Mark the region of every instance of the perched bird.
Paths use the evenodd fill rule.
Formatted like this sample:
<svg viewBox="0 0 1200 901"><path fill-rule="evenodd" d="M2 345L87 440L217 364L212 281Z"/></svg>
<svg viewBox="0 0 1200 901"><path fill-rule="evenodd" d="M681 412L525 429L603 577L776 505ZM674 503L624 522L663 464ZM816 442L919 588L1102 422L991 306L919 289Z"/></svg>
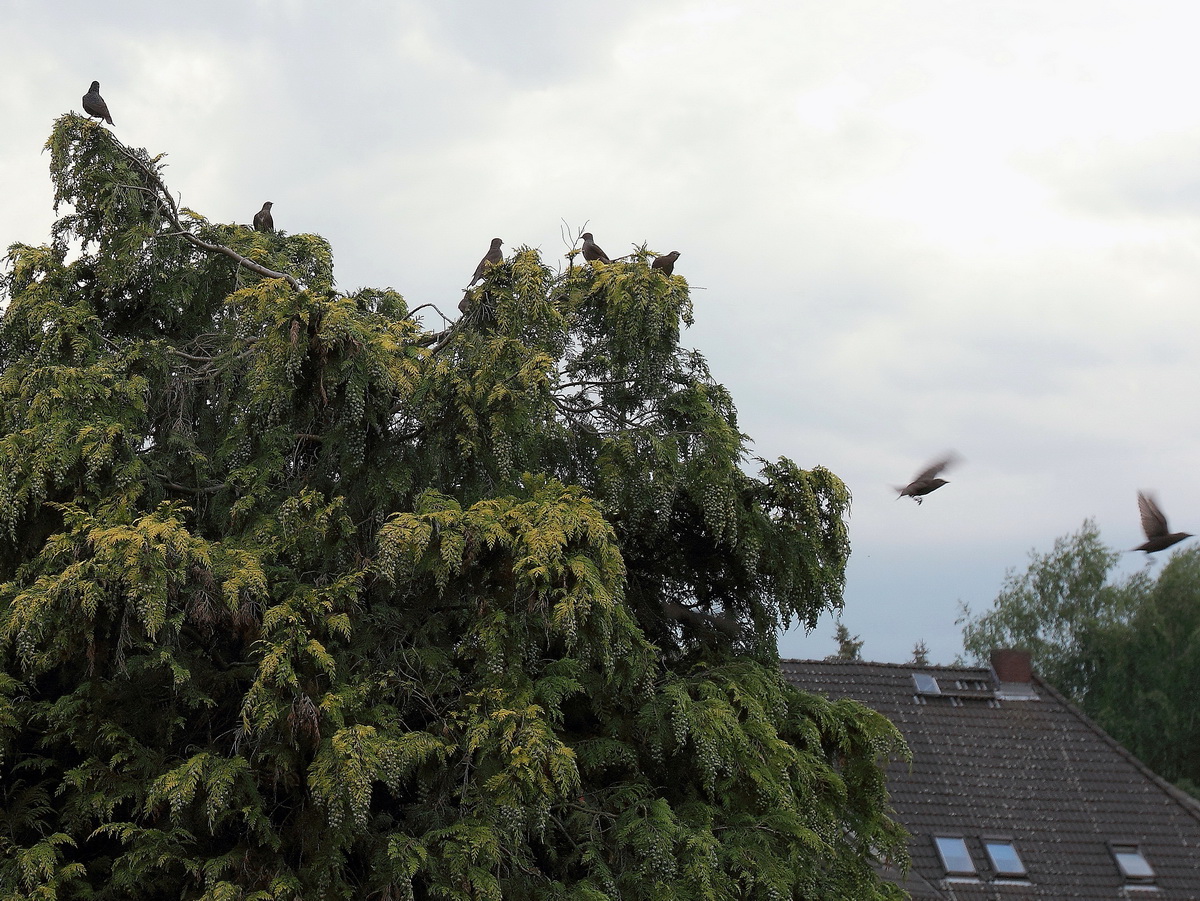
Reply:
<svg viewBox="0 0 1200 901"><path fill-rule="evenodd" d="M605 252L594 242L592 233L589 232L582 235L583 244L582 247L582 254L585 260L589 262L599 260L605 263L610 263L612 262Z"/></svg>
<svg viewBox="0 0 1200 901"><path fill-rule="evenodd" d="M497 237L492 239L490 247L487 253L480 261L468 286L472 286L482 278L489 267L503 261L503 255L501 251L502 239Z"/></svg>
<svg viewBox="0 0 1200 901"><path fill-rule="evenodd" d="M95 117L105 121L110 125L114 125L106 104L99 92L99 81L93 81L88 92L82 97L82 107L89 117Z"/></svg>
<svg viewBox="0 0 1200 901"><path fill-rule="evenodd" d="M1145 551L1147 554L1163 550L1191 536L1191 533L1181 532L1169 533L1166 518L1151 497L1138 491L1138 504L1142 528L1148 540L1134 549Z"/></svg>
<svg viewBox="0 0 1200 901"><path fill-rule="evenodd" d="M256 231L272 233L274 232L273 218L271 212L273 202L265 202L261 210L254 215L253 220L253 226Z"/></svg>
<svg viewBox="0 0 1200 901"><path fill-rule="evenodd" d="M919 474L907 485L901 488L897 487L898 497L911 496L918 504L922 503L923 497L949 482L936 476L958 458L951 455L931 465Z"/></svg>
<svg viewBox="0 0 1200 901"><path fill-rule="evenodd" d="M668 254L656 257L652 264L651 268L661 270L665 275L670 276L673 274L673 268L676 261L681 253L677 251L673 251Z"/></svg>

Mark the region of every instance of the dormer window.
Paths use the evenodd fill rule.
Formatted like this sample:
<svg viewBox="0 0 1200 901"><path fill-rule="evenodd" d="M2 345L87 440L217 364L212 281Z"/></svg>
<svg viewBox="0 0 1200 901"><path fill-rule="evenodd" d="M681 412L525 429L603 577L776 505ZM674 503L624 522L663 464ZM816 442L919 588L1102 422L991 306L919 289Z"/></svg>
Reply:
<svg viewBox="0 0 1200 901"><path fill-rule="evenodd" d="M961 837L935 836L934 841L944 867L948 875L976 875L976 868L967 848L965 840Z"/></svg>

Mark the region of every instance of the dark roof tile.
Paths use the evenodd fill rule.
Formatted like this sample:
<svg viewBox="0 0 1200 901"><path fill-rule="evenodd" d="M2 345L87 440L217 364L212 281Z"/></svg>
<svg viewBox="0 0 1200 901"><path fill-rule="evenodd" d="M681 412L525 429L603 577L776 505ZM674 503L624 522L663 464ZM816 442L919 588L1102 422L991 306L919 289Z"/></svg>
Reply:
<svg viewBox="0 0 1200 901"><path fill-rule="evenodd" d="M835 699L851 697L882 713L900 729L913 753L912 763L893 761L888 769L891 800L898 820L911 832L912 871L902 885L917 898L978 899L1038 898L1089 899L1129 897L1108 847L1111 841L1136 842L1157 874L1155 899L1200 898L1200 804L1157 777L1035 674L1031 687L1036 700L996 699L993 673L987 668L879 664L856 661L809 661L783 660L782 673L797 687ZM931 838L942 833L965 836L981 878L976 882L947 880ZM998 880L989 868L981 837L1011 837L1028 871L1028 882ZM911 679L916 671L935 677L946 696L921 695Z"/></svg>

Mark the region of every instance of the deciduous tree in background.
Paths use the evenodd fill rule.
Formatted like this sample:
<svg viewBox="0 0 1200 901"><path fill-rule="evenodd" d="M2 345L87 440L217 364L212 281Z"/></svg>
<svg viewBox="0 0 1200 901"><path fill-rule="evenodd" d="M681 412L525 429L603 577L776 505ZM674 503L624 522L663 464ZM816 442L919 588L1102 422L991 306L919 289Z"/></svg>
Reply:
<svg viewBox="0 0 1200 901"><path fill-rule="evenodd" d="M830 702L789 689L777 673L776 630L840 607L847 551L845 486L828 471L763 460L752 477L730 397L678 338L692 314L686 282L635 260L551 272L529 248L490 270L451 329L426 331L394 290L335 291L331 248L322 238L216 224L175 206L153 160L79 117L61 117L49 142L59 218L48 246L11 246L0 346L0 897L125 899L464 898L890 898L870 867L873 854L904 856L902 835L889 819L879 758L900 748L898 734L879 716L852 702Z"/></svg>
<svg viewBox="0 0 1200 901"><path fill-rule="evenodd" d="M1105 631L1089 711L1094 718L1160 775L1200 798L1200 652L1200 547L1173 552L1153 582L1146 585L1127 624Z"/></svg>
<svg viewBox="0 0 1200 901"><path fill-rule="evenodd" d="M1114 582L1110 577L1121 553L1103 545L1094 522L1086 521L1078 533L1057 539L1051 553L1033 553L1026 573L1010 572L991 609L975 616L964 606L962 619L965 651L978 662L985 662L992 647L1020 647L1031 651L1035 670L1161 776L1196 794L1200 781L1200 696L1194 688L1200 683L1200 548L1174 552L1154 579L1146 569Z"/></svg>
<svg viewBox="0 0 1200 901"><path fill-rule="evenodd" d="M1008 571L1003 588L990 609L974 618L969 607L963 604L958 622L963 625L964 648L977 661L986 662L991 649L1006 647L1023 648L1031 653L1036 672L1077 702L1083 699L1092 685L1096 666L1095 654L1100 634L1111 625L1128 620L1135 603L1136 586L1109 584L1109 574L1120 558L1120 553L1104 546L1094 521L1086 520L1077 533L1058 538L1049 554L1030 553L1030 564L1025 572ZM1134 578L1144 587L1144 574Z"/></svg>

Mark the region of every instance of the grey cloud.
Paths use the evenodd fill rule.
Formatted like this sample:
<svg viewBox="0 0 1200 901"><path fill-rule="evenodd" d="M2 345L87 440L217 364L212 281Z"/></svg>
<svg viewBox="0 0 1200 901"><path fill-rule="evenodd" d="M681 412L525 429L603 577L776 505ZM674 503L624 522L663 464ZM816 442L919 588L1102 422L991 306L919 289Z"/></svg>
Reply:
<svg viewBox="0 0 1200 901"><path fill-rule="evenodd" d="M43 144L52 121L99 78L122 139L168 156L167 181L187 205L218 220L244 221L269 196L280 229L319 232L333 241L341 286L392 285L411 300L454 308L463 278L491 237L540 247L552 266L561 259L560 219L591 229L611 255L638 243L683 252L677 268L696 288L697 324L683 340L699 348L733 393L756 453L831 467L856 491L847 620L872 656L901 660L922 636L943 660L951 657L956 599L989 600L1005 568L1094 513L1119 546L1137 543L1133 490L1153 486L1184 516L1200 433L1176 400L1200 390L1194 346L1200 318L1194 214L1200 209L1200 116L1190 98L1200 59L1177 48L1177 4L942 3L916 9L870 0L834 4L611 4L592 18L566 5L405 2L329 6L303 0L222 1L196 9L146 1L111 9L88 30L60 28L92 6L72 3L8 5L5 32L22 35L6 60L11 74L1 100L0 167L9 181L0 221L2 243L45 240L51 210ZM953 446L968 460L925 508L901 510L887 484L920 460ZM932 578L910 540L964 561ZM1117 66L1123 84L1116 105L1097 103Z"/></svg>
<svg viewBox="0 0 1200 901"><path fill-rule="evenodd" d="M1195 163L1200 154L1200 129L1187 132L1162 136L1148 142L1122 143L1111 141L1067 145L1050 152L1027 158L1022 161L1028 170L1054 187L1067 207L1079 213L1103 216L1200 216L1200 178Z"/></svg>

